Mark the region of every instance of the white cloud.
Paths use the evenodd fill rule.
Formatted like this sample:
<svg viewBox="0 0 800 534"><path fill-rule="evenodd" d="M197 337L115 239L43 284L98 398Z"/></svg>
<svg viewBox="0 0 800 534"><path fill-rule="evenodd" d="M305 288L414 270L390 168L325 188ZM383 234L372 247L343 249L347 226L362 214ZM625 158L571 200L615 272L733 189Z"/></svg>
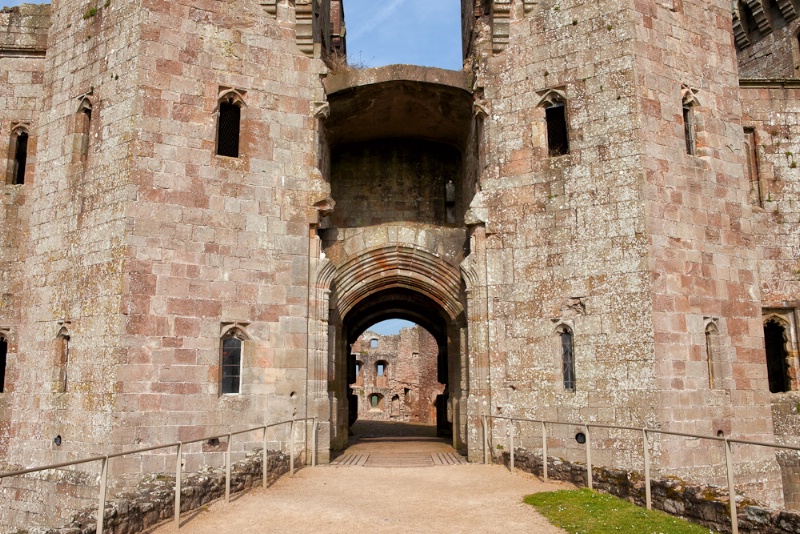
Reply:
<svg viewBox="0 0 800 534"><path fill-rule="evenodd" d="M369 34L389 18L406 0L392 0L373 15L363 24L359 26L356 30L351 33L348 33L348 38L353 38L357 39L363 35Z"/></svg>

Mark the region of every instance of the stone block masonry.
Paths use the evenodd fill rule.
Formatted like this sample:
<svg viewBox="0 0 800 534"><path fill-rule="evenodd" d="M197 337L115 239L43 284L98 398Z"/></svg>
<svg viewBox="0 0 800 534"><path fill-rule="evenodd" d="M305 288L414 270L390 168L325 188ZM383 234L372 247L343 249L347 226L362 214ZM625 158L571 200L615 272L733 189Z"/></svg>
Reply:
<svg viewBox="0 0 800 534"><path fill-rule="evenodd" d="M104 513L104 532L111 534L135 534L174 517L174 500L175 480L174 475L148 475L141 481L133 492L122 494L108 501ZM208 467L182 477L181 500L181 512L189 512L225 496L225 469ZM255 451L244 459L231 465L231 495L262 485L262 455L260 451ZM95 506L77 514L64 527L20 529L17 534L96 534L97 511ZM270 451L268 458L268 487L289 471L289 457L281 453ZM296 468L302 467L302 462L296 460Z"/></svg>

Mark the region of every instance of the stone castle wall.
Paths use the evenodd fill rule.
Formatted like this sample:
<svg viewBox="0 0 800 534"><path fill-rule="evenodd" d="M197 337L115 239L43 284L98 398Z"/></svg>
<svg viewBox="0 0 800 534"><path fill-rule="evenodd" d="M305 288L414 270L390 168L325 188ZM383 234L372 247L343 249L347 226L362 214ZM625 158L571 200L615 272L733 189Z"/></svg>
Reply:
<svg viewBox="0 0 800 534"><path fill-rule="evenodd" d="M436 400L445 388L437 379L438 345L432 335L419 326L408 328L403 328L397 335L380 335L367 330L350 348L359 368L355 383L349 384L358 400L358 418L364 420L380 420L436 424ZM377 369L379 362L385 365L384 374L380 376ZM378 405L374 407L371 400L372 395L379 395ZM376 346L372 348L373 340Z"/></svg>

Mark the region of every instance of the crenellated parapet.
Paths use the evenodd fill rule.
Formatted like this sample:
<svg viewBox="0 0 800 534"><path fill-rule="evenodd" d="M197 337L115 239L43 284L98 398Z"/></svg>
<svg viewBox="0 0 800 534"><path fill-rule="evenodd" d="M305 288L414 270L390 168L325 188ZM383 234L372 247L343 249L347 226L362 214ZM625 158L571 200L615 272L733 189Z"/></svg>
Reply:
<svg viewBox="0 0 800 534"><path fill-rule="evenodd" d="M334 33L341 38L338 31L334 32L331 24L330 9L331 1L313 0L261 0L261 5L265 12L274 18L280 18L281 6L285 6L294 13L287 18L294 22L296 43L301 52L309 57L320 57L323 49L328 51L332 49L331 38ZM325 30L319 32L319 27Z"/></svg>
<svg viewBox="0 0 800 534"><path fill-rule="evenodd" d="M509 43L510 37L510 29L512 9L516 0L492 0L492 49L495 54L499 53L505 50ZM521 0L524 14L531 12L538 2L535 0Z"/></svg>

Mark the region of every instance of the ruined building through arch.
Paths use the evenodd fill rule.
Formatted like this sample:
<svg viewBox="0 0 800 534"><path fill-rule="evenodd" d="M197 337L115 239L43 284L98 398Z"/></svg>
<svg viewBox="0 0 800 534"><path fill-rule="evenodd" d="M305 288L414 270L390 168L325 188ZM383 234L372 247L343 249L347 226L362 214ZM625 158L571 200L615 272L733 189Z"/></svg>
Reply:
<svg viewBox="0 0 800 534"><path fill-rule="evenodd" d="M347 445L356 366L350 348L371 325L384 318L409 319L428 330L437 343L437 381L444 385L436 411L437 425L472 462L482 460L481 421L486 414L592 421L767 441L798 433L797 394L798 225L800 133L796 90L800 13L791 1L765 12L756 3L709 0L640 3L563 1L558 6L526 0L462 0L463 71L403 65L364 70L337 69L331 58L345 49L344 0L206 2L202 17L181 3L109 3L87 18L84 2L62 0L51 6L23 5L4 14L7 25L2 57L0 84L8 97L0 118L8 169L0 202L0 326L12 334L1 401L0 456L11 465L54 463L89 453L184 440L188 420L199 434L213 434L295 417L318 417L320 461ZM761 451L744 458L738 487L772 503L791 502L792 471L783 479L773 453ZM653 472L724 483L717 453L698 448L688 459L674 438L660 438ZM631 463L626 450L640 450L640 436L598 438L593 460L615 468ZM775 394L767 358L779 337L763 313L781 317L788 382ZM585 453L570 433L552 438L554 455L580 462ZM405 396L398 390L381 398L386 411ZM262 443L242 438L234 457ZM29 138L26 156L17 143L24 124ZM235 324L247 338L224 337ZM675 47L675 35L694 35Z"/></svg>

